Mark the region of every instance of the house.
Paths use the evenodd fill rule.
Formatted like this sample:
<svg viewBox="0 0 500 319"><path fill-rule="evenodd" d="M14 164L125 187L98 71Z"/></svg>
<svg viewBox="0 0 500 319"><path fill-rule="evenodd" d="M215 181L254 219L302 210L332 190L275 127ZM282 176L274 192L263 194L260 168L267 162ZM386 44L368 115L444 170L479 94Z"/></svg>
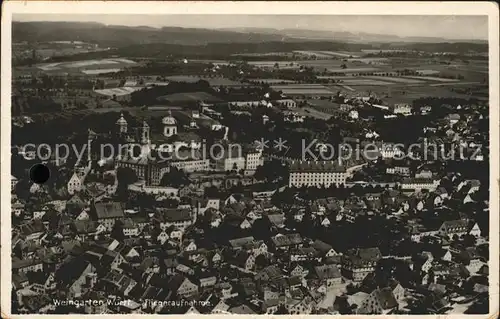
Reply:
<svg viewBox="0 0 500 319"><path fill-rule="evenodd" d="M290 99L282 99L274 101L275 103L275 104L289 108L295 108L297 107L297 103L294 100Z"/></svg>
<svg viewBox="0 0 500 319"><path fill-rule="evenodd" d="M77 172L74 172L67 184L67 189L69 194L72 195L82 190L84 181L84 176L83 176Z"/></svg>
<svg viewBox="0 0 500 319"><path fill-rule="evenodd" d="M15 177L12 174L11 176L11 192L13 192L19 180Z"/></svg>
<svg viewBox="0 0 500 319"><path fill-rule="evenodd" d="M382 255L378 248L360 248L355 251L351 251L343 260L342 267L343 272L346 277L358 282L362 281L368 274L374 272L377 262L381 259Z"/></svg>
<svg viewBox="0 0 500 319"><path fill-rule="evenodd" d="M452 125L453 125L460 121L460 115L455 113L456 114L449 114L446 118L451 126Z"/></svg>
<svg viewBox="0 0 500 319"><path fill-rule="evenodd" d="M123 234L127 237L135 237L139 236L140 230L138 226L132 219L128 218L124 220L122 226Z"/></svg>
<svg viewBox="0 0 500 319"><path fill-rule="evenodd" d="M292 262L297 261L301 261L310 260L314 259L318 257L318 252L315 248L311 247L302 247L298 248L294 248L289 250L290 257L290 261Z"/></svg>
<svg viewBox="0 0 500 319"><path fill-rule="evenodd" d="M23 235L25 241L33 241L40 244L40 240L43 234L46 230L46 229L42 221L38 220L32 220L34 221L24 224L20 225L19 227L21 235Z"/></svg>
<svg viewBox="0 0 500 319"><path fill-rule="evenodd" d="M55 272L55 280L57 284L57 289L68 292L68 298L78 298L82 295L84 286L90 287L92 286L88 278L93 278L88 276L95 270L91 264L87 261L80 257L76 257L62 264L59 269Z"/></svg>
<svg viewBox="0 0 500 319"><path fill-rule="evenodd" d="M302 246L303 244L303 240L300 234L294 233L290 234L282 235L284 234L279 234L271 238L274 248L278 250L288 250L288 249L296 247L297 248Z"/></svg>
<svg viewBox="0 0 500 319"><path fill-rule="evenodd" d="M43 264L42 260L33 258L25 259L12 258L12 268L13 272L20 274L22 273L27 274L25 273L31 272L42 271L43 269Z"/></svg>
<svg viewBox="0 0 500 319"><path fill-rule="evenodd" d="M120 220L124 218L124 213L122 205L118 202L99 202L93 204L91 208L91 215L93 219L98 221L101 224L106 227L107 230L110 231L112 230L116 220Z"/></svg>
<svg viewBox="0 0 500 319"><path fill-rule="evenodd" d="M372 292L362 303L357 310L357 314L387 314L398 307L398 303L391 289L392 288L383 288L381 289L377 289Z"/></svg>
<svg viewBox="0 0 500 319"><path fill-rule="evenodd" d="M469 235L471 235L475 237L480 237L481 235L481 229L480 229L478 224L476 223L474 223L474 224L470 230L469 233Z"/></svg>
<svg viewBox="0 0 500 319"><path fill-rule="evenodd" d="M308 269L299 264L295 264L294 266L290 268L290 276L297 277L297 276L301 277L305 277L308 275L309 271Z"/></svg>
<svg viewBox="0 0 500 319"><path fill-rule="evenodd" d="M453 220L451 221L445 221L441 226L438 231L441 236L445 236L451 239L455 236L461 236L467 234L468 230L468 224L467 220Z"/></svg>
<svg viewBox="0 0 500 319"><path fill-rule="evenodd" d="M321 284L325 284L328 289L332 288L342 283L342 278L341 274L340 269L337 265L322 265L314 267L314 271L316 276L319 280Z"/></svg>
<svg viewBox="0 0 500 319"><path fill-rule="evenodd" d="M196 203L196 213L199 215L204 215L207 210L211 208L217 211L220 209L220 199L214 198L207 198L209 199L197 200Z"/></svg>
<svg viewBox="0 0 500 319"><path fill-rule="evenodd" d="M178 208L174 209L168 208L157 208L156 210L158 214L158 220L160 223L160 228L165 229L171 226L174 226L180 229L183 229L193 224L194 220L194 217L192 213L191 209L182 209Z"/></svg>
<svg viewBox="0 0 500 319"><path fill-rule="evenodd" d="M20 290L26 288L27 286L28 288L29 282L28 278L24 272L19 272L21 273L13 273L12 276L12 284L14 289L16 290Z"/></svg>
<svg viewBox="0 0 500 319"><path fill-rule="evenodd" d="M312 246L314 248L319 252L320 256L328 258L329 257L335 256L339 254L332 248L332 246L324 242L316 239Z"/></svg>
<svg viewBox="0 0 500 319"><path fill-rule="evenodd" d="M83 242L91 238L97 234L101 233L103 230L105 231L105 227L101 225L98 224L98 222L89 220L76 220L73 224L73 226L77 235L77 239ZM100 226L104 227L104 229L102 228L97 229L99 225Z"/></svg>
<svg viewBox="0 0 500 319"><path fill-rule="evenodd" d="M265 282L275 281L280 279L283 278L283 274L279 267L275 265L271 265L266 267L257 273L254 277L256 281Z"/></svg>
<svg viewBox="0 0 500 319"><path fill-rule="evenodd" d="M481 184L479 180L471 180L468 182L468 186L470 187L468 191L468 194L471 194L477 192L480 188Z"/></svg>
<svg viewBox="0 0 500 319"><path fill-rule="evenodd" d="M242 250L241 250L239 251L238 251L234 254L232 259L233 259L234 264L248 271L249 270L253 269L255 264L255 257L254 255Z"/></svg>
<svg viewBox="0 0 500 319"><path fill-rule="evenodd" d="M181 297L189 297L198 294L198 286L183 275L177 274L170 279L167 285L167 289L175 295Z"/></svg>

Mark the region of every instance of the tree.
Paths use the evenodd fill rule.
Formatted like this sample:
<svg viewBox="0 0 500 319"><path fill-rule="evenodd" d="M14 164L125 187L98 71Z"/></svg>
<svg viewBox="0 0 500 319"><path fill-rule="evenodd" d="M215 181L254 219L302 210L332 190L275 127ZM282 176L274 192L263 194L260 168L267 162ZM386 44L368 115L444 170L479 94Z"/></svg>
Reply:
<svg viewBox="0 0 500 319"><path fill-rule="evenodd" d="M169 172L165 173L162 178L160 182L160 185L165 186L170 186L176 188L178 188L189 183L189 180L187 176L184 172L183 170L180 170L175 167L171 167Z"/></svg>
<svg viewBox="0 0 500 319"><path fill-rule="evenodd" d="M125 237L123 230L123 222L119 220L116 220L114 224L111 232L110 237L121 242L122 241L126 238Z"/></svg>
<svg viewBox="0 0 500 319"><path fill-rule="evenodd" d="M341 66L340 65L341 69L346 69L347 67L345 63L344 62Z"/></svg>
<svg viewBox="0 0 500 319"><path fill-rule="evenodd" d="M117 190L116 192L119 197L123 199L127 198L127 194L128 186L138 180L137 176L134 170L130 168L126 167L119 167L117 170L117 179L118 183L117 186Z"/></svg>
<svg viewBox="0 0 500 319"><path fill-rule="evenodd" d="M128 167L119 167L117 170L117 178L118 184L123 184L128 186L129 185L136 182L138 178L135 171L132 169Z"/></svg>

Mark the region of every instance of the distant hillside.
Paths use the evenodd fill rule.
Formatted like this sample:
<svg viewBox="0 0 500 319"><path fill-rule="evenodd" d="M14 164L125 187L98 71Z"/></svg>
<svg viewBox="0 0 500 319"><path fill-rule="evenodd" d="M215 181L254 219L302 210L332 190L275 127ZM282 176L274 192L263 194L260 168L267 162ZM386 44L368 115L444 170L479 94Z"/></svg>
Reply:
<svg viewBox="0 0 500 319"><path fill-rule="evenodd" d="M133 44L163 43L189 45L203 45L209 43L228 43L237 42L254 43L270 41L278 41L293 40L278 34L242 33L235 32L203 29L193 29L170 27L166 27L159 29L147 27L107 26L102 24L96 23L54 22L13 22L12 31L12 36L13 42L20 42L24 41L33 42L62 41L72 40L97 43L103 46L125 46Z"/></svg>
<svg viewBox="0 0 500 319"><path fill-rule="evenodd" d="M283 29L261 28L225 28L217 30L240 32L256 32L264 34L277 34L292 38L325 40L355 42L380 42L384 43L397 42L403 42L407 43L411 42L426 43L450 43L463 42L479 44L486 44L486 41L482 40L463 40L449 39L437 37L415 37L417 36L402 37L395 35L364 33L356 33L344 31L311 30L303 29Z"/></svg>
<svg viewBox="0 0 500 319"><path fill-rule="evenodd" d="M108 26L98 23L54 22L12 22L13 42L32 42L65 41L70 40L97 43L103 47L129 48L137 53L141 52L141 46L148 46L147 50L159 49L157 54L172 53L189 52L199 50L202 56L210 52L219 54L230 53L254 53L278 51L303 50L341 50L354 51L365 48L400 48L433 52L448 52L465 53L470 51L481 52L487 52L488 46L486 42L476 41L455 41L438 38L416 37L405 38L391 35L381 35L364 33L338 32L296 29L289 29L281 30L265 28L200 29L173 27L165 27L160 29L148 27ZM150 52L144 56L151 56ZM196 46L196 49L188 47Z"/></svg>

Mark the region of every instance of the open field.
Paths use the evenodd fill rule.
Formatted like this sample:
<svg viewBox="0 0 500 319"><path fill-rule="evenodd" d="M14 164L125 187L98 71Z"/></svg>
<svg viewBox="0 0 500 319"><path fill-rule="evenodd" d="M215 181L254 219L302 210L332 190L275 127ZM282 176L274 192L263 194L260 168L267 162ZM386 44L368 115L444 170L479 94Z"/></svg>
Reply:
<svg viewBox="0 0 500 319"><path fill-rule="evenodd" d="M331 58L331 55L327 54L321 53L318 51L294 51L292 52L297 53L302 55L311 56L315 56L318 58L322 58L326 59Z"/></svg>
<svg viewBox="0 0 500 319"><path fill-rule="evenodd" d="M117 88L113 88L96 90L93 92L104 95L112 97L114 95L118 96L122 96L130 94L143 88L144 87L121 87Z"/></svg>
<svg viewBox="0 0 500 319"><path fill-rule="evenodd" d="M332 115L319 111L312 107L306 107L302 108L298 108L293 111L297 113L300 115L307 117L312 117L317 119L326 120L327 120L332 117Z"/></svg>
<svg viewBox="0 0 500 319"><path fill-rule="evenodd" d="M160 101L164 101L173 103L184 102L194 102L198 101L211 102L220 102L221 100L215 97L208 93L204 92L193 92L189 93L176 93L159 97L157 100Z"/></svg>
<svg viewBox="0 0 500 319"><path fill-rule="evenodd" d="M393 83L376 79L357 78L355 79L349 79L343 80L342 84L354 86L359 85L376 85L374 86L381 85L391 85L395 83Z"/></svg>
<svg viewBox="0 0 500 319"><path fill-rule="evenodd" d="M422 69L420 70L415 70L418 72L422 73L424 75L429 75L438 74L441 72L437 70L427 69Z"/></svg>
<svg viewBox="0 0 500 319"><path fill-rule="evenodd" d="M328 70L329 72L346 73L352 73L367 72L380 71L380 69L371 67L363 67L361 68L344 68L346 69L338 68L329 68Z"/></svg>
<svg viewBox="0 0 500 319"><path fill-rule="evenodd" d="M362 49L361 51L366 54L381 53L379 52L385 53L402 52L406 52L409 50L405 50L387 49Z"/></svg>
<svg viewBox="0 0 500 319"><path fill-rule="evenodd" d="M446 86L463 85L477 85L481 83L479 82L444 82L442 83L438 83L430 84L429 86L433 87L440 86Z"/></svg>
<svg viewBox="0 0 500 319"><path fill-rule="evenodd" d="M316 60L304 61L300 61L300 64L307 67L311 67L319 69L332 68L339 67L346 62L344 62L340 60L333 60L329 59L331 60Z"/></svg>
<svg viewBox="0 0 500 319"><path fill-rule="evenodd" d="M86 69L98 69L102 68L104 69L112 67L113 68L119 68L136 64L136 62L126 59L118 58L116 59L87 60L82 61L64 62L59 63L43 64L38 66L38 68L44 71L65 71L75 69L83 69L82 71Z"/></svg>
<svg viewBox="0 0 500 319"><path fill-rule="evenodd" d="M332 56L350 58L357 58L359 57L358 52L354 52L338 51L314 51L312 52L317 52L328 56Z"/></svg>
<svg viewBox="0 0 500 319"><path fill-rule="evenodd" d="M273 68L277 65L280 69L296 69L300 68L300 64L298 62L294 61L249 61L248 64L256 67L265 68Z"/></svg>
<svg viewBox="0 0 500 319"><path fill-rule="evenodd" d="M446 82L457 82L460 80L454 79L449 79L436 77L426 76L406 76L406 78L417 79L427 80L431 81Z"/></svg>
<svg viewBox="0 0 500 319"><path fill-rule="evenodd" d="M240 56L251 57L270 56L291 56L294 54L290 52L269 52L267 53L243 53L231 54L231 56ZM299 51L292 51L295 52L301 52Z"/></svg>
<svg viewBox="0 0 500 319"><path fill-rule="evenodd" d="M351 62L357 61L368 64L387 64L389 63L389 59L385 58L349 58L348 61Z"/></svg>
<svg viewBox="0 0 500 319"><path fill-rule="evenodd" d="M109 73L115 73L121 71L121 69L117 68L113 68L115 69L100 69L86 70L82 70L83 73L89 75L95 75Z"/></svg>
<svg viewBox="0 0 500 319"><path fill-rule="evenodd" d="M286 83L290 83L292 84L297 82L295 81L280 79L248 79L248 81L253 82L261 82L269 84L279 84Z"/></svg>
<svg viewBox="0 0 500 319"><path fill-rule="evenodd" d="M399 83L409 83L407 84L416 83L424 83L424 81L419 80L411 78L396 77L392 77L370 76L366 76L363 78L376 79L381 79L384 81L394 82Z"/></svg>
<svg viewBox="0 0 500 319"><path fill-rule="evenodd" d="M350 91L356 91L355 89L349 86L345 85L337 85L340 87L346 89Z"/></svg>
<svg viewBox="0 0 500 319"><path fill-rule="evenodd" d="M189 60L190 62L199 63L205 63L210 64L210 63L214 65L230 65L231 63L230 61L220 60Z"/></svg>
<svg viewBox="0 0 500 319"><path fill-rule="evenodd" d="M276 91L281 91L285 94L294 95L299 95L303 94L305 95L309 94L313 95L317 94L319 95L324 94L328 95L334 93L326 87L322 85L316 84L292 84L290 85L272 85L272 89Z"/></svg>
<svg viewBox="0 0 500 319"><path fill-rule="evenodd" d="M176 82L181 82L194 83L199 81L202 80L209 82L211 86L238 86L242 85L241 82L237 81L233 81L229 79L225 78L212 78L195 76L187 75L176 75L174 76L168 76L165 78L169 81Z"/></svg>

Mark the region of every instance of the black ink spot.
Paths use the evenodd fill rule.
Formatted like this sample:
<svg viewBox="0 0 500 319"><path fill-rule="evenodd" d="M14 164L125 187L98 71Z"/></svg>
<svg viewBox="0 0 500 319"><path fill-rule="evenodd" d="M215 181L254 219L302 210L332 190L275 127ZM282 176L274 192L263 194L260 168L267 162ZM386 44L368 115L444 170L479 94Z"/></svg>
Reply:
<svg viewBox="0 0 500 319"><path fill-rule="evenodd" d="M30 169L30 177L31 181L37 184L42 184L44 183L49 179L50 175L50 171L48 167L43 164L34 164Z"/></svg>

